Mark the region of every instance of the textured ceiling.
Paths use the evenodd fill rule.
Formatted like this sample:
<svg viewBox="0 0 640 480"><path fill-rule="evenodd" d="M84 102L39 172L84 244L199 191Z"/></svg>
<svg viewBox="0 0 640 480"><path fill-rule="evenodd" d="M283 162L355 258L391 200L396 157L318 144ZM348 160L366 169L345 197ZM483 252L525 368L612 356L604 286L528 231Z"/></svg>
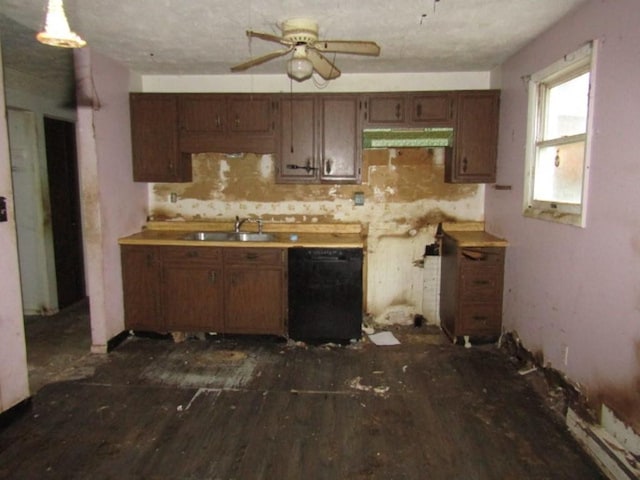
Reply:
<svg viewBox="0 0 640 480"><path fill-rule="evenodd" d="M144 74L230 74L230 66L281 47L276 44L257 39L249 40L244 33L246 29L279 34L278 24L288 18L303 16L313 18L320 24L320 37L324 39L373 40L381 46L380 58L338 54L335 61L344 74L355 73L460 71L486 71L498 65L533 38L549 27L584 0L302 0L238 0L234 1L198 0L135 0L122 2L110 0L65 0L64 5L72 29L81 35L92 48L126 65L133 71ZM0 0L0 12L33 32L40 30L44 22L47 0ZM5 63L27 60L20 44L32 40L31 33L14 41L8 39L6 22L1 22L0 29L5 25L2 38ZM281 73L284 69L284 59L280 58L249 70L248 73Z"/></svg>

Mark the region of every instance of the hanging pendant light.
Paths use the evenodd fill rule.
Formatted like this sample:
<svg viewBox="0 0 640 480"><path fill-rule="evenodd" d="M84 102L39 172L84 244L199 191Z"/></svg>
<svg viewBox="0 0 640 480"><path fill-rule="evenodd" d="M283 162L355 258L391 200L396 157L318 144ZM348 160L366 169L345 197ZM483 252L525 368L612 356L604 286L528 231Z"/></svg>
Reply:
<svg viewBox="0 0 640 480"><path fill-rule="evenodd" d="M75 33L71 31L64 11L63 0L49 0L46 18L45 29L36 36L37 40L44 44L58 47L73 48L80 48L86 46L86 41L84 40Z"/></svg>

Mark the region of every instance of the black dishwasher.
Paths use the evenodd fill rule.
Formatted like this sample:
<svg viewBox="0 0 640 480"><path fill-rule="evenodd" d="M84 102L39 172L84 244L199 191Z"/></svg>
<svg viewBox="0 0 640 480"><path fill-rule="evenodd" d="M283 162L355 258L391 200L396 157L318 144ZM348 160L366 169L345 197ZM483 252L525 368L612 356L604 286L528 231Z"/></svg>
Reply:
<svg viewBox="0 0 640 480"><path fill-rule="evenodd" d="M336 342L343 343L352 339L359 339L361 335L361 326L363 311L362 269L363 263L363 252L361 248L299 248L295 247L288 250L288 261L289 335L291 339L312 342Z"/></svg>

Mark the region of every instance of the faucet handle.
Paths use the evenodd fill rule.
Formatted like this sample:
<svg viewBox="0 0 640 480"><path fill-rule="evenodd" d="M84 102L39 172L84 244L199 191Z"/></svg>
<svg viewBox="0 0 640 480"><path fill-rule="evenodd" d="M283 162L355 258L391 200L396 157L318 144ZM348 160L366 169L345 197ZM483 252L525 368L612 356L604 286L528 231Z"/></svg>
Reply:
<svg viewBox="0 0 640 480"><path fill-rule="evenodd" d="M257 219L256 221L258 225L258 233L261 234L263 233L263 221L261 219Z"/></svg>

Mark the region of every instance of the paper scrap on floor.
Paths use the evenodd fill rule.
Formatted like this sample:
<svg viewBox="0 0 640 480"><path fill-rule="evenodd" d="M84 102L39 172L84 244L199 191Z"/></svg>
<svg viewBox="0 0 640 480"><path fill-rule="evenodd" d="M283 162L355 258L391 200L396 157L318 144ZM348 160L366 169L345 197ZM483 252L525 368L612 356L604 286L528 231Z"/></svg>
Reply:
<svg viewBox="0 0 640 480"><path fill-rule="evenodd" d="M392 333L387 331L377 333L368 335L369 339L375 344L381 346L396 345L400 344L400 342Z"/></svg>

